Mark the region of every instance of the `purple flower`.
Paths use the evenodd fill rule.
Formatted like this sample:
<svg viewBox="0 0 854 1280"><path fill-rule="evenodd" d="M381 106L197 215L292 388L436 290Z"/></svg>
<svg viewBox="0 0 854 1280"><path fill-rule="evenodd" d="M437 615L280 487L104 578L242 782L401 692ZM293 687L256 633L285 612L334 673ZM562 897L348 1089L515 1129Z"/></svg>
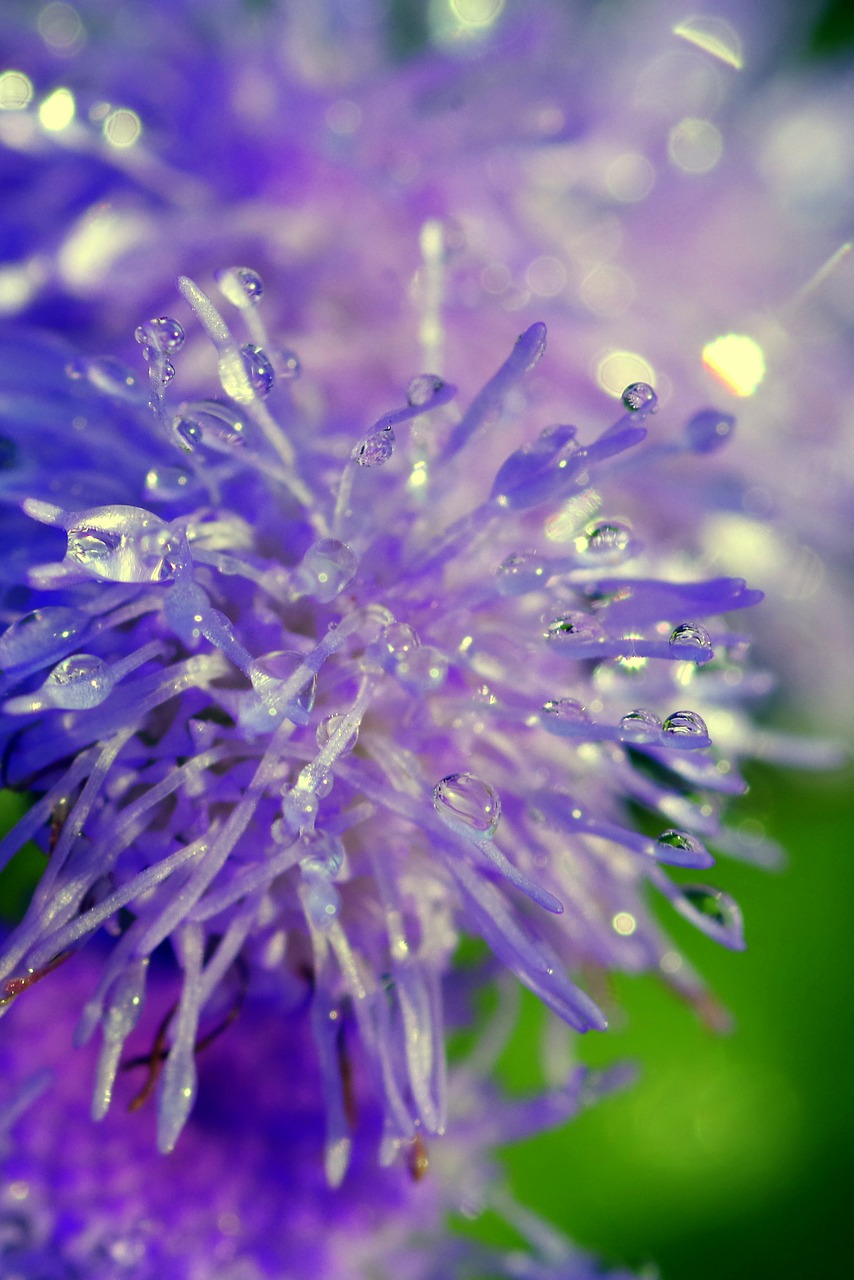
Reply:
<svg viewBox="0 0 854 1280"><path fill-rule="evenodd" d="M166 969L155 964L151 980L152 1003L137 1029L138 1054L128 1059L117 1083L118 1106L102 1127L88 1116L89 1079L96 1055L72 1046L73 1010L99 976L99 957L89 952L72 958L10 1010L0 1047L5 1099L0 1110L0 1262L4 1276L43 1280L155 1280L260 1280L267 1277L409 1277L420 1280L451 1274L587 1280L602 1274L592 1261L496 1191L487 1149L497 1139L515 1138L567 1118L595 1096L596 1085L577 1070L564 1087L538 1099L502 1104L475 1066L459 1068L450 1080L457 1135L447 1140L412 1143L392 1168L379 1169L373 1147L382 1122L343 1034L338 1051L347 1082L347 1106L359 1114L361 1136L354 1149L352 1174L338 1191L327 1186L321 1160L324 1120L302 991L246 1002L235 1024L212 1023L198 1049L204 1085L199 1105L174 1153L167 1158L155 1152L150 1109L145 1105L174 991ZM472 1212L492 1203L508 1211L530 1246L528 1252L504 1255L442 1234L442 1218L449 1209Z"/></svg>
<svg viewBox="0 0 854 1280"><path fill-rule="evenodd" d="M447 1011L459 1012L452 957L471 934L576 1032L606 1025L578 975L591 970L655 971L714 1018L701 983L650 912L654 893L724 946L744 946L738 905L706 879L714 851L770 863L778 851L727 827L726 799L743 791L739 758L789 748L754 725L747 707L772 679L747 664L748 637L729 615L762 599L732 562L740 531L757 566L779 562L779 534L798 542L801 517L775 519L800 472L764 466L759 493L750 441L769 423L760 366L791 349L748 321L778 260L732 226L754 184L754 143L734 139L725 183L725 116L741 112L739 33L722 19L616 24L601 12L554 6L431 6L429 39L412 63L388 64L383 7L341 5L137 5L88 3L15 9L10 70L0 72L0 133L11 199L1 216L13 249L0 275L0 305L17 323L0 337L1 743L5 783L34 797L33 807L0 845L4 863L33 839L48 857L31 905L0 951L0 980L12 1018L42 989L57 991L80 1044L95 1044L93 1115L103 1119L131 1069L148 1070L160 1149L195 1182L185 1205L145 1200L159 1164L126 1115L115 1131L137 1179L122 1212L152 1214L164 1249L211 1257L213 1183L242 1204L267 1180L286 1196L292 1171L275 1172L270 1148L239 1155L247 1136L222 1095L281 1057L289 1071L256 1100L260 1130L287 1143L309 1186L293 1213L308 1241L322 1212L342 1228L318 1249L364 1236L365 1255L328 1262L308 1252L294 1273L366 1273L375 1207L413 1276L457 1268L450 1253L414 1261L413 1229L425 1211L404 1170L423 1144L467 1142L479 1161L490 1140L480 1078L469 1137L444 1065ZM96 1196L82 1235L54 1208L37 1208L27 1239L84 1270L127 1237ZM234 1277L280 1274L267 1214L246 1227L242 1207ZM18 1150L47 1204L68 1175L38 1152L38 1125L23 1120ZM511 1275L588 1275L561 1244L538 1261L458 1262ZM756 199L795 244L799 229L778 170ZM215 1180L193 1144L223 1114ZM746 407L748 446L728 471L737 399ZM152 1235L141 1240L140 1277L161 1262ZM452 1199L441 1178L426 1198L434 1220ZM147 1053L131 1047L153 1004ZM826 236L836 235L846 201L838 192ZM199 1079L202 1048L210 1050L212 1084Z"/></svg>
<svg viewBox="0 0 854 1280"><path fill-rule="evenodd" d="M599 1010L568 976L577 967L662 968L693 989L644 902L648 883L717 941L743 946L737 906L715 888L674 884L664 867L710 868L704 837L737 849L737 838L722 827L716 799L744 789L734 765L709 753L708 712L741 696L743 638L718 617L759 599L740 579L678 580L667 571L671 550L643 552L628 523L611 518L598 487L614 460L642 447L657 398L644 383L626 389L621 417L597 433L558 425L520 435L511 409L545 353L545 326L533 324L469 406L453 411L454 387L430 373L414 376L398 407L368 425L313 420L290 393L290 363L263 329L260 277L232 267L218 281L254 343L243 343L198 285L182 278L181 292L214 346L221 395L178 401L174 365L203 359L171 316L144 323L136 333L149 368L151 402L129 372L101 359L62 363L33 340L5 348L25 391L13 399L14 464L6 471L8 530L5 572L18 607L0 641L4 699L1 735L8 783L41 797L1 846L6 858L34 836L50 854L42 880L0 963L9 995L99 930L113 934L112 950L82 1015L81 1038L103 1029L94 1112L107 1111L124 1040L144 996L149 958L169 939L184 978L158 1095L160 1149L172 1150L195 1099L197 1030L206 1008L239 967L286 986L311 973L314 1032L328 1111L327 1174L334 1185L345 1175L351 1140L335 1046L342 1009L354 1020L374 1089L384 1108L383 1160L420 1133L442 1133L446 1119L441 983L463 930L482 937L505 964L577 1031L606 1025ZM644 836L626 821L630 801L657 813L660 832ZM44 527L44 537L27 537L26 516Z"/></svg>

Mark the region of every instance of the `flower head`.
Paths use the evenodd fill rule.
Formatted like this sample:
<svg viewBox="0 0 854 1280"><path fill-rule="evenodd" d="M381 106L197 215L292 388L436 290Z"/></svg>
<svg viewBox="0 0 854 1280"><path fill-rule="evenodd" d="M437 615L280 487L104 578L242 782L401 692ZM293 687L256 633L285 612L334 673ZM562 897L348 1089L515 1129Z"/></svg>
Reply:
<svg viewBox="0 0 854 1280"><path fill-rule="evenodd" d="M610 515L598 487L616 460L641 452L657 397L645 383L626 388L620 417L597 433L560 425L519 433L514 410L545 353L545 325L533 324L463 412L452 412L454 387L433 374L417 374L396 407L369 424L314 422L290 393L290 364L262 327L260 277L245 267L222 273L218 287L258 342L242 344L207 294L185 277L180 290L214 347L221 395L174 402L173 376L184 355L184 328L170 316L143 323L136 334L149 370L149 403L133 376L107 361L73 361L35 379L34 368L55 356L31 343L23 358L29 384L54 400L56 424L15 433L21 463L7 472L8 491L48 536L29 543L30 563L11 562L22 604L1 639L7 780L42 797L3 844L7 854L35 835L50 857L29 911L6 945L2 966L9 997L96 931L112 932L115 943L83 1016L82 1037L103 1029L94 1110L104 1113L155 949L169 939L184 978L158 1092L159 1146L171 1151L196 1097L195 1046L205 1009L239 969L287 988L311 975L315 1038L328 1111L327 1176L342 1179L352 1144L335 1047L339 1015L354 1019L384 1115L384 1159L420 1132L443 1132L446 1120L441 984L462 931L481 936L504 963L577 1031L605 1025L601 1013L569 976L581 966L678 969L643 900L648 882L719 942L743 946L737 907L715 888L675 886L663 868L711 866L704 835L726 845L715 798L743 788L734 766L711 755L706 717L739 686L743 641L719 616L759 599L740 579L680 580L670 546L643 552L629 524ZM625 821L630 801L659 814L658 837L639 834ZM31 397L19 399L21 427L34 419ZM75 435L94 462L81 472ZM47 451L57 460L49 473L33 461Z"/></svg>

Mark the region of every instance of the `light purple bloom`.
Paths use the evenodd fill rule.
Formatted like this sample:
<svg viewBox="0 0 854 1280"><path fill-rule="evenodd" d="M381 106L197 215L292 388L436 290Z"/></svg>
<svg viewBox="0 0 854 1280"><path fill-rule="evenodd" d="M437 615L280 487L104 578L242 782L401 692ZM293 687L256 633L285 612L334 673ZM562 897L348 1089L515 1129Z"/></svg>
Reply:
<svg viewBox="0 0 854 1280"><path fill-rule="evenodd" d="M6 1280L156 1280L290 1280L312 1275L339 1280L369 1276L431 1280L444 1276L523 1276L538 1280L590 1280L604 1274L594 1262L496 1191L488 1149L498 1140L514 1139L567 1118L597 1095L597 1084L578 1069L559 1090L509 1106L500 1100L475 1064L460 1067L450 1081L457 1133L451 1139L411 1145L391 1169L379 1169L373 1147L382 1120L355 1061L347 1066L348 1106L361 1117L351 1175L340 1190L327 1187L321 1159L324 1123L303 990L248 1001L228 1030L213 1021L198 1056L204 1083L200 1102L174 1154L166 1159L155 1150L151 1108L141 1103L158 1057L158 1028L175 994L167 972L158 965L152 975L152 1003L136 1033L137 1054L118 1078L116 1110L100 1127L89 1119L88 1095L95 1054L72 1047L73 1010L99 976L99 956L89 951L72 959L11 1009L0 1042L3 1100L0 1110L0 1267ZM443 1215L451 1209L472 1214L491 1203L511 1214L530 1248L505 1255L443 1234ZM348 1063L346 1038L339 1049L342 1065Z"/></svg>

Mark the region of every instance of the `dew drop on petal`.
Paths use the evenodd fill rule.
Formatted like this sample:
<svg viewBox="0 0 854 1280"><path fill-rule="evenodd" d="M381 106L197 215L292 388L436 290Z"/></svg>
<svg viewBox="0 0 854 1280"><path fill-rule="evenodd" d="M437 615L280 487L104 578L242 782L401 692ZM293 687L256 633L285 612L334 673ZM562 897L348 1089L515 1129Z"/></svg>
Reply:
<svg viewBox="0 0 854 1280"><path fill-rule="evenodd" d="M709 925L713 928L705 930L725 944L739 949L744 946L742 913L738 905L730 895L714 887L702 886L687 886L682 889L681 897L686 908L684 914L702 928Z"/></svg>
<svg viewBox="0 0 854 1280"><path fill-rule="evenodd" d="M348 545L335 539L321 539L308 549L295 575L299 588L305 595L324 603L335 599L353 578L358 567L358 559Z"/></svg>
<svg viewBox="0 0 854 1280"><path fill-rule="evenodd" d="M96 706L106 699L114 687L115 679L108 665L100 658L91 654L79 653L70 656L62 661L51 671L39 692L40 696L53 707L72 710L87 709Z"/></svg>
<svg viewBox="0 0 854 1280"><path fill-rule="evenodd" d="M401 654L395 659L394 674L403 686L410 692L415 694L432 692L441 687L446 678L448 669L448 659L442 651L432 646L423 646Z"/></svg>
<svg viewBox="0 0 854 1280"><path fill-rule="evenodd" d="M256 305L260 302L264 291L263 283L259 274L251 268L243 267L232 267L215 272L215 279L221 294L236 308L244 310Z"/></svg>
<svg viewBox="0 0 854 1280"><path fill-rule="evenodd" d="M162 355L173 354L182 348L185 341L185 331L177 320L168 316L162 316L147 321L137 327L134 333L135 340L145 348L151 348ZM146 359L150 359L150 355L146 352Z"/></svg>
<svg viewBox="0 0 854 1280"><path fill-rule="evenodd" d="M663 733L675 736L687 736L704 737L708 736L708 729L703 719L695 712L688 710L681 710L671 713L664 721L662 727Z"/></svg>
<svg viewBox="0 0 854 1280"><path fill-rule="evenodd" d="M321 876L332 880L339 874L344 864L345 856L344 844L339 837L324 832L317 835L307 842L307 854L300 862L300 869L305 876Z"/></svg>
<svg viewBox="0 0 854 1280"><path fill-rule="evenodd" d="M333 713L324 718L317 727L316 734L316 741L319 748L324 748L335 733L339 731L345 718L343 714ZM359 731L357 726L351 726L349 734L341 743L338 748L338 754L343 755L352 751L356 745Z"/></svg>
<svg viewBox="0 0 854 1280"><path fill-rule="evenodd" d="M276 375L272 362L262 348L250 342L241 348L241 354L249 381L254 392L262 399L267 397L272 390L276 379Z"/></svg>
<svg viewBox="0 0 854 1280"><path fill-rule="evenodd" d="M550 700L543 704L543 712L550 716L566 723L586 724L590 723L591 718L587 710L579 700L569 698Z"/></svg>
<svg viewBox="0 0 854 1280"><path fill-rule="evenodd" d="M544 558L537 551L527 551L512 554L505 559L497 570L497 586L501 594L508 596L522 595L542 587L546 584L549 576Z"/></svg>
<svg viewBox="0 0 854 1280"><path fill-rule="evenodd" d="M690 832L673 829L669 829L661 833L655 843L655 855L658 860L667 863L692 867L706 867L711 865L712 860L703 843Z"/></svg>
<svg viewBox="0 0 854 1280"><path fill-rule="evenodd" d="M629 412L637 412L643 410L654 412L657 405L657 397L655 392L649 384L642 382L628 384L622 394L622 403Z"/></svg>
<svg viewBox="0 0 854 1280"><path fill-rule="evenodd" d="M380 634L380 640L390 656L395 657L402 656L419 647L421 642L417 632L408 623L394 622L383 628Z"/></svg>
<svg viewBox="0 0 854 1280"><path fill-rule="evenodd" d="M73 516L67 531L67 558L96 577L117 582L165 581L173 577L185 553L182 537L157 515L137 507L117 505L91 509Z"/></svg>
<svg viewBox="0 0 854 1280"><path fill-rule="evenodd" d="M185 495L193 489L193 477L184 467L173 467L162 465L158 465L151 468L145 476L145 492L148 499L153 502L165 502L172 501Z"/></svg>
<svg viewBox="0 0 854 1280"><path fill-rule="evenodd" d="M621 736L632 741L643 742L658 741L662 728L662 721L654 712L648 709L638 708L629 712L622 717L619 724Z"/></svg>
<svg viewBox="0 0 854 1280"><path fill-rule="evenodd" d="M413 407L420 407L428 405L433 398L444 386L444 380L435 375L421 374L413 378L407 389L407 403Z"/></svg>
<svg viewBox="0 0 854 1280"><path fill-rule="evenodd" d="M395 441L394 432L389 428L385 429L371 434L356 447L355 456L360 466L367 467L375 467L383 465L392 457Z"/></svg>
<svg viewBox="0 0 854 1280"><path fill-rule="evenodd" d="M274 700L277 693L303 663L303 655L295 651L280 650L269 652L253 660L249 667L248 674L255 691L266 700ZM300 689L294 700L306 713L310 712L314 704L317 681L316 675L307 674L305 682Z"/></svg>
<svg viewBox="0 0 854 1280"><path fill-rule="evenodd" d="M609 563L621 559L631 545L632 539L632 529L624 522L613 521L598 523L586 531L576 542L576 550L580 558L591 563Z"/></svg>
<svg viewBox="0 0 854 1280"><path fill-rule="evenodd" d="M583 643L594 642L603 642L605 638L605 633L602 627L587 614L573 612L561 615L549 624L544 634L547 639L570 643L575 642Z"/></svg>
<svg viewBox="0 0 854 1280"><path fill-rule="evenodd" d="M435 810L450 826L466 828L491 838L497 829L501 814L501 806L499 796L491 786L473 774L462 772L446 776L433 789L433 802Z"/></svg>
<svg viewBox="0 0 854 1280"><path fill-rule="evenodd" d="M691 623L683 623L676 627L672 632L669 638L669 645L672 650L681 650L698 651L708 654L712 647L710 635L702 625Z"/></svg>
<svg viewBox="0 0 854 1280"><path fill-rule="evenodd" d="M0 636L0 669L6 670L25 665L33 664L46 665L62 656L88 624L88 619L76 610L63 606L47 606L31 612L17 619Z"/></svg>

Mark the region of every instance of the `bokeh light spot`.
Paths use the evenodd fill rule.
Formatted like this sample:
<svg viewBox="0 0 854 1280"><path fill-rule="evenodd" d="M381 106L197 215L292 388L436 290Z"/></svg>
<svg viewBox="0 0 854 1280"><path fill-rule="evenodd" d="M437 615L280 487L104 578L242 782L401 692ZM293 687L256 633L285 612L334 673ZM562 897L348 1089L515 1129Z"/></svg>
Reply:
<svg viewBox="0 0 854 1280"><path fill-rule="evenodd" d="M706 344L702 352L702 362L705 368L736 396L745 397L752 395L764 379L766 366L763 350L753 338L747 335L731 333L719 337Z"/></svg>

